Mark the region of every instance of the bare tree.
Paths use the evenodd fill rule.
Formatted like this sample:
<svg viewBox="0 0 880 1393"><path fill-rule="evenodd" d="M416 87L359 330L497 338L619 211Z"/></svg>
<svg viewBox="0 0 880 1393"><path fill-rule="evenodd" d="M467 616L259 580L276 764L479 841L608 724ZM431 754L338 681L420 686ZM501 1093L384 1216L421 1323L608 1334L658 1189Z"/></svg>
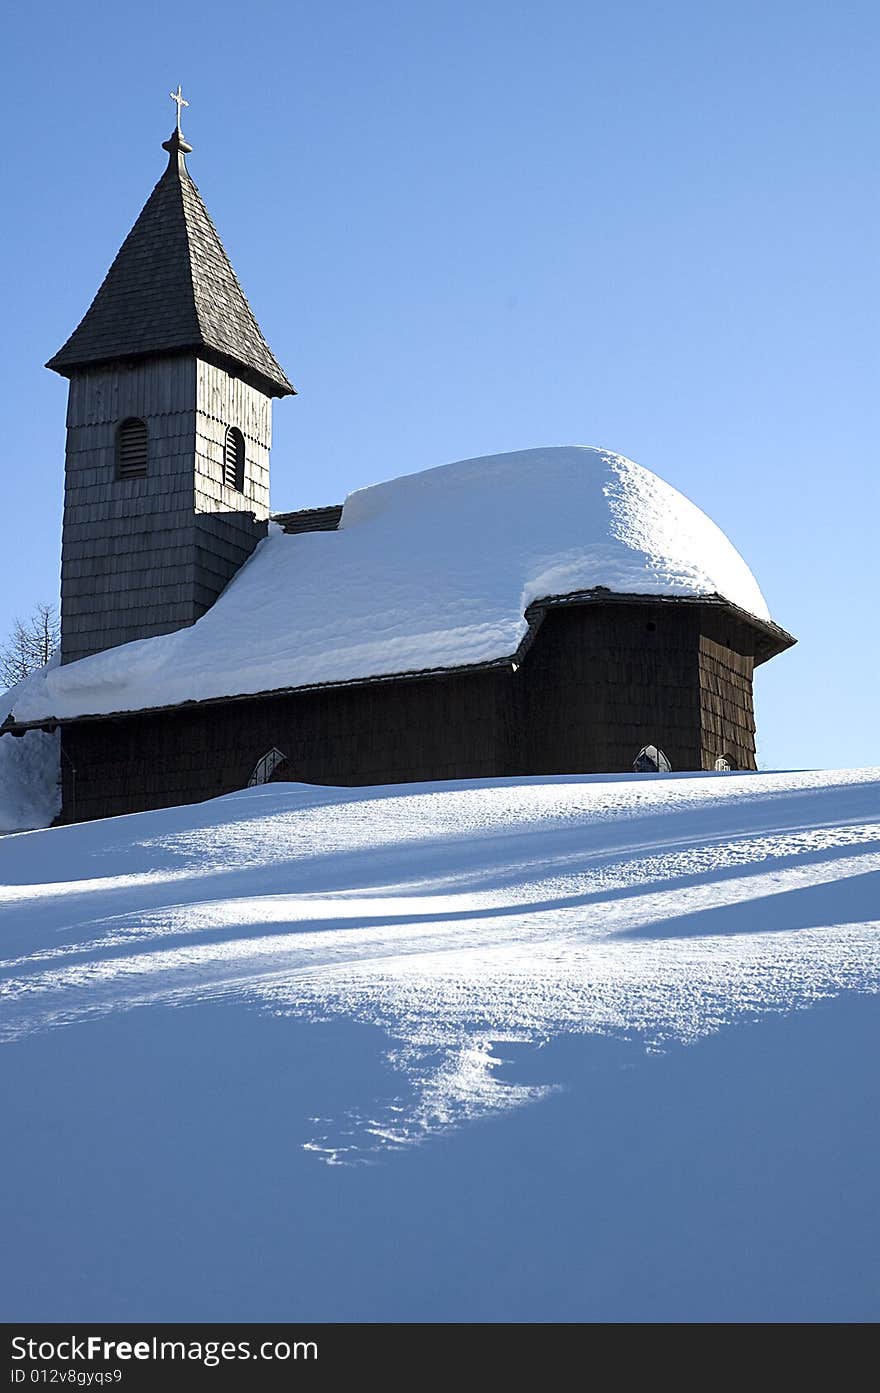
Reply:
<svg viewBox="0 0 880 1393"><path fill-rule="evenodd" d="M56 608L52 605L38 604L27 621L15 620L12 633L0 653L0 679L8 688L46 664L57 648L60 641L60 623Z"/></svg>

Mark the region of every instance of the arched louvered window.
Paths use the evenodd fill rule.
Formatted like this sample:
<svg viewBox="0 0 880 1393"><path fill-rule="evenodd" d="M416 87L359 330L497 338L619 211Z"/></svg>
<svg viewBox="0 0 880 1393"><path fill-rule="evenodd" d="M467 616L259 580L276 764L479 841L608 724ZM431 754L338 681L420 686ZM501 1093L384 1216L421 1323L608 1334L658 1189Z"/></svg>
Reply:
<svg viewBox="0 0 880 1393"><path fill-rule="evenodd" d="M229 427L226 432L224 446L223 477L224 485L241 493L244 488L245 458L245 442L241 431L235 427Z"/></svg>
<svg viewBox="0 0 880 1393"><path fill-rule="evenodd" d="M665 753L659 748L653 745L646 745L638 754L633 764L634 772L655 772L664 773L671 772L671 765Z"/></svg>
<svg viewBox="0 0 880 1393"><path fill-rule="evenodd" d="M727 754L722 754L715 759L714 768L716 772L731 772L736 770L737 766L733 757Z"/></svg>
<svg viewBox="0 0 880 1393"><path fill-rule="evenodd" d="M148 452L148 434L146 422L139 418L127 418L120 425L117 432L116 451L117 477L121 479L141 477L147 474Z"/></svg>

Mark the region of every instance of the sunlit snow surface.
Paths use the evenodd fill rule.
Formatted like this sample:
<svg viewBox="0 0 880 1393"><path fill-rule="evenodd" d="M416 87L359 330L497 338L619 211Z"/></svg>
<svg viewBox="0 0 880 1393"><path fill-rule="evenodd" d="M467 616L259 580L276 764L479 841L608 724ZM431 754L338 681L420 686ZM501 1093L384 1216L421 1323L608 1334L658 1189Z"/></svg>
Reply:
<svg viewBox="0 0 880 1393"><path fill-rule="evenodd" d="M505 1062L509 1045L538 1047L560 1035L587 1033L637 1039L649 1051L678 1048L729 1024L802 1008L846 990L875 993L880 985L880 769L829 773L596 777L486 781L358 790L275 784L201 805L0 839L0 903L3 1039L12 1041L49 1028L80 1031L98 1016L169 1003L190 1011L219 998L284 1016L327 1019L343 1016L379 1025L386 1034L393 1092L362 1099L356 1112L303 1121L303 1144L323 1161L357 1163L528 1103L538 1107L556 1080L519 1085Z"/></svg>

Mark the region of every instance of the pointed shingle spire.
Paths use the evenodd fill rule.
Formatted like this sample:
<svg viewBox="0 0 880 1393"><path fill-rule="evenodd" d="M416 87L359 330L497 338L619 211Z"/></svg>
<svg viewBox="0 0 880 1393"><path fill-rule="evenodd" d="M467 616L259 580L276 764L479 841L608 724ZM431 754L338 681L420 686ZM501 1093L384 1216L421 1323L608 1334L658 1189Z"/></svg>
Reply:
<svg viewBox="0 0 880 1393"><path fill-rule="evenodd" d="M169 164L121 247L87 313L70 338L46 366L68 377L80 367L187 351L233 367L271 396L284 396L295 391L266 342L247 301L198 190L187 170L185 156L192 150L182 134L179 123L163 146L169 153Z"/></svg>

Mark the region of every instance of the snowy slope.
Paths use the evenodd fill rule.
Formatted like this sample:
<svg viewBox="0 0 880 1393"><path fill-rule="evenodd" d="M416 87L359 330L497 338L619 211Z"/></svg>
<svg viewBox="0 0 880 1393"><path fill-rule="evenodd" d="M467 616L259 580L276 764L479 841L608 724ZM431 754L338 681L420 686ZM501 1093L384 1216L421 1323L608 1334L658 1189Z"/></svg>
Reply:
<svg viewBox="0 0 880 1393"><path fill-rule="evenodd" d="M876 1319L880 1312L877 1054L880 975L880 769L836 773L575 777L360 789L272 785L195 806L10 837L0 840L3 1110L10 1125L1 1224L14 1256L7 1317L58 1319Z"/></svg>
<svg viewBox="0 0 880 1393"><path fill-rule="evenodd" d="M348 496L338 532L286 536L276 527L215 604L191 629L126 645L41 674L17 690L13 713L19 721L121 711L225 696L495 661L514 654L527 629L523 611L534 600L602 586L619 593L694 597L720 594L763 621L770 617L751 571L725 536L696 506L649 471L609 451L582 447L557 447L462 461L367 488Z"/></svg>

